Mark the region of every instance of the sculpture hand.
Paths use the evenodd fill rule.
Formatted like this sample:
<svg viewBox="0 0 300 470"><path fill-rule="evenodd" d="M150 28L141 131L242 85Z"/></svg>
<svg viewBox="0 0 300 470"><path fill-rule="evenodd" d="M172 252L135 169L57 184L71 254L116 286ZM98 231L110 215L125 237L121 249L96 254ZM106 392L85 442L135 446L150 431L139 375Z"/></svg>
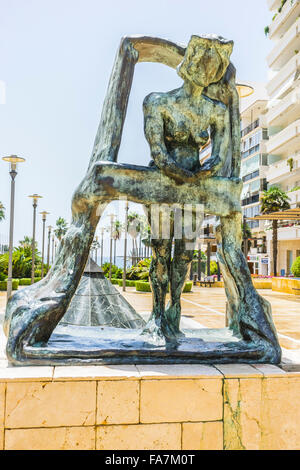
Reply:
<svg viewBox="0 0 300 470"><path fill-rule="evenodd" d="M212 156L206 160L203 164L200 169L199 169L194 173L194 177L205 177L214 175L219 169L221 164L221 160L218 154L214 156Z"/></svg>

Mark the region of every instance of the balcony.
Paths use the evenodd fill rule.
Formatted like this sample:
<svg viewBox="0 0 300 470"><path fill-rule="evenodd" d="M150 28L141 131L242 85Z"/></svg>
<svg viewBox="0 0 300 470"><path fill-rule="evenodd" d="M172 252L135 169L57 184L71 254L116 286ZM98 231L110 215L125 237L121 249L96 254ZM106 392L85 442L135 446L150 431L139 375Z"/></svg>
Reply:
<svg viewBox="0 0 300 470"><path fill-rule="evenodd" d="M290 0L287 0L280 13L278 13L275 19L271 22L270 26L269 35L270 39L274 40L275 39L279 39L293 24L300 13L300 0L294 0L293 4L291 4Z"/></svg>
<svg viewBox="0 0 300 470"><path fill-rule="evenodd" d="M290 202L291 208L299 207L300 205L300 189L299 189L295 191L290 191L287 193L290 199L289 204Z"/></svg>
<svg viewBox="0 0 300 470"><path fill-rule="evenodd" d="M270 97L274 96L277 93L282 89L289 86L289 84L293 83L295 77L297 72L297 70L300 64L300 51L298 54L294 54L292 58L284 65L268 83L266 87L268 93Z"/></svg>
<svg viewBox="0 0 300 470"><path fill-rule="evenodd" d="M274 107L270 108L267 114L267 118L269 126L273 126L284 127L288 125L288 123L295 121L300 115L300 90L293 90L287 95L283 98L278 101L278 102Z"/></svg>
<svg viewBox="0 0 300 470"><path fill-rule="evenodd" d="M277 10L279 9L277 8L279 8L281 4L281 0L268 0L268 6L270 11Z"/></svg>
<svg viewBox="0 0 300 470"><path fill-rule="evenodd" d="M295 50L300 50L300 21L298 18L296 21L290 28L283 36L280 40L276 42L271 52L267 57L267 62L269 66L272 70L280 70L295 54ZM299 5L299 13L300 11L300 3Z"/></svg>
<svg viewBox="0 0 300 470"><path fill-rule="evenodd" d="M293 169L291 172L288 162L287 164L287 159L282 160L270 166L267 175L267 179L270 184L276 184L280 183L288 178L289 184L291 184L299 179L300 175L300 154L294 155L289 158L293 158ZM290 195L293 193L289 193L289 197ZM295 195L291 197L296 197Z"/></svg>
<svg viewBox="0 0 300 470"><path fill-rule="evenodd" d="M268 154L280 155L287 156L292 154L298 151L300 147L300 119L291 124L281 131L274 135L269 137L269 140L266 145L266 149Z"/></svg>
<svg viewBox="0 0 300 470"><path fill-rule="evenodd" d="M257 120L253 122L241 131L241 136L243 137L247 135L249 133L258 127L259 127L260 120L258 118Z"/></svg>

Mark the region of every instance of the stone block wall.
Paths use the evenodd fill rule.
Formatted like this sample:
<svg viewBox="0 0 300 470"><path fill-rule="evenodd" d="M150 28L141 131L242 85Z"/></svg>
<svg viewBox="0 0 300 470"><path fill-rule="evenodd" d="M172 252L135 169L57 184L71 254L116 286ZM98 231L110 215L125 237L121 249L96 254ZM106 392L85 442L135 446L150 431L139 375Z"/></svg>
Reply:
<svg viewBox="0 0 300 470"><path fill-rule="evenodd" d="M125 366L36 367L11 367L4 363L0 369L0 445L2 449L53 449L148 450L293 449L300 449L300 372L288 373L275 366L224 365L210 366L195 365Z"/></svg>

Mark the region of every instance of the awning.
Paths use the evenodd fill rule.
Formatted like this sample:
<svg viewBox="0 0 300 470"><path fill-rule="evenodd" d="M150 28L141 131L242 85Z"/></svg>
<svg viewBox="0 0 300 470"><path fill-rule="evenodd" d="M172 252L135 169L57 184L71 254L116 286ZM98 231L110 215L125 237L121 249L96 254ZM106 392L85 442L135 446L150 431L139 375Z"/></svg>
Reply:
<svg viewBox="0 0 300 470"><path fill-rule="evenodd" d="M262 214L251 218L245 217L249 220L286 220L284 221L293 220L300 220L300 208L291 208L293 209L289 209L282 211L274 212L266 214Z"/></svg>

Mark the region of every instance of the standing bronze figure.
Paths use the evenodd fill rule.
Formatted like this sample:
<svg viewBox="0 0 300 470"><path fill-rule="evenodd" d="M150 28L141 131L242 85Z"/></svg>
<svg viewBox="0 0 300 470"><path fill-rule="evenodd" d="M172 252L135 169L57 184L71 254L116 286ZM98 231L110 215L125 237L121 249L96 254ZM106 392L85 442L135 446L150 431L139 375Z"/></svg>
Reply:
<svg viewBox="0 0 300 470"><path fill-rule="evenodd" d="M122 39L113 69L88 171L73 197L72 206L73 220L51 270L41 282L15 294L8 303L5 319L5 331L8 336L7 353L9 360L15 364L109 363L178 362L280 362L281 353L269 305L254 289L246 261L241 249L241 218L240 195L243 182L239 179L240 165L240 134L239 101L235 83L235 68L230 62L233 43L215 35L207 36L192 36L186 48L162 39L147 37L129 37ZM229 327L221 330L197 330L180 332L180 295L191 258L191 251L186 248L187 239L175 240L173 259L171 259L171 241L159 237L153 241L153 261L151 269L151 279L153 290L153 313L145 330L133 330L92 332L86 328L72 335L72 329L66 334L56 326L64 315L80 281L98 222L107 204L121 196L150 207L154 204L202 205L205 213L217 215L219 222L216 232L219 259L227 297L227 314ZM150 146L153 163L148 167L118 164L117 159L135 64L144 61L160 62L176 69L183 80L183 87L166 93L152 93L144 100L145 134ZM212 155L202 166L199 162L199 149L211 138ZM166 289L169 281L171 285L171 303L165 308ZM164 339L163 344L155 341L157 336Z"/></svg>

